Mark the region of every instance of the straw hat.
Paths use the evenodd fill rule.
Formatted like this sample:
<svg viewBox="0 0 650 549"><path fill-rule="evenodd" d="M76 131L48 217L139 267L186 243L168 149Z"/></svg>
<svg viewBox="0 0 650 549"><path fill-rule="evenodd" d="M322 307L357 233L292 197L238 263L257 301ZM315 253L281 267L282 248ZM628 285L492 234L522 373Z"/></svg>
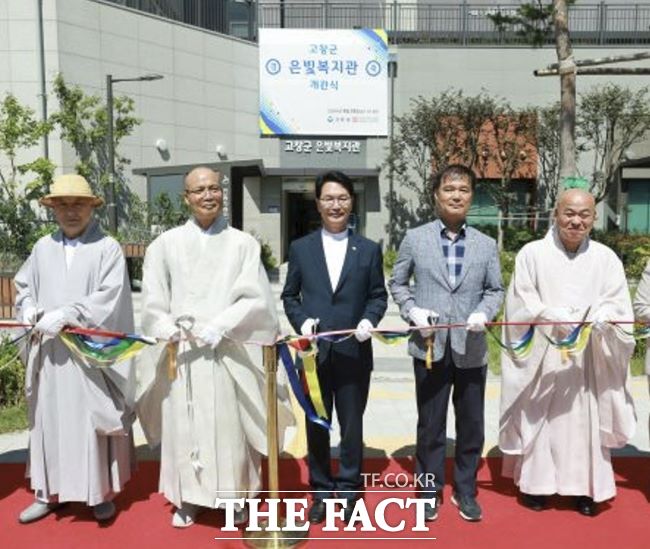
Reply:
<svg viewBox="0 0 650 549"><path fill-rule="evenodd" d="M55 178L50 188L50 194L47 195L40 199L40 204L46 206L52 207L54 204L53 199L59 197L72 197L87 198L92 200L92 206L97 207L103 205L104 201L103 199L94 195L90 186L85 178L76 174L65 174Z"/></svg>

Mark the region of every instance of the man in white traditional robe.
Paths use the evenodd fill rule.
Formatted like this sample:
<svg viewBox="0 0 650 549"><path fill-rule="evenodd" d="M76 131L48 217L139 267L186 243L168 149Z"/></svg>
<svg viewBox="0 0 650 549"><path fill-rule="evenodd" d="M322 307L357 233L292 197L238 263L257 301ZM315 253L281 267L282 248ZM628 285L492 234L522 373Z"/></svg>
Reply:
<svg viewBox="0 0 650 549"><path fill-rule="evenodd" d="M650 323L650 261L648 261L641 278L638 284L633 304L635 316L638 322ZM650 351L647 346L647 338L646 340L645 372L648 376L648 386L650 391ZM649 419L649 428L650 426L650 417Z"/></svg>
<svg viewBox="0 0 650 549"><path fill-rule="evenodd" d="M575 496L576 509L583 515L592 516L597 513L597 503L613 498L616 492L609 448L623 447L633 434L637 420L628 388L629 363L634 347L634 339L607 321L632 319L632 307L622 263L611 249L588 238L596 216L594 197L582 189L574 188L561 193L556 207L553 227L543 239L527 244L517 255L515 269L506 300L506 320L516 322L555 322L559 325L536 327L532 352L524 359L514 359L504 352L502 360L502 390L499 446L504 453L504 475L513 477L522 494L522 504L538 511L545 509L547 495ZM571 353L557 349L543 337L543 332L555 340L564 339L583 318L591 324L591 333L584 351ZM518 341L527 328L510 326L504 329L505 340L511 344Z"/></svg>
<svg viewBox="0 0 650 549"><path fill-rule="evenodd" d="M113 239L103 234L93 216L93 210L104 202L94 196L86 180L79 175L63 175L56 179L41 204L52 208L60 230L40 239L16 276L18 320L34 325L41 342L32 346L27 358L26 391L29 413L29 459L28 474L37 500L20 514L19 521L25 524L42 518L66 502L81 501L92 507L95 518L100 521L110 519L116 513L112 500L130 478L134 461L131 426L134 416L135 376L129 361L102 368L91 367L71 353L58 335L66 325L129 332L133 331L133 315L129 280L121 246Z"/></svg>
<svg viewBox="0 0 650 549"><path fill-rule="evenodd" d="M139 400L138 413L151 445L161 441L160 490L177 508L172 518L172 526L181 528L192 525L199 510L215 507L215 498L252 498L261 488L261 456L267 449L263 370L252 362L242 342L274 345L279 329L276 308L260 256L260 246L253 237L229 226L222 213L223 199L220 174L207 167L197 167L185 177L185 200L192 212L192 218L184 225L165 232L149 246L144 261L142 331L161 340L178 341L177 371L171 380L167 370L167 352L160 352L155 381ZM290 411L281 405L279 409L281 426L291 421ZM248 518L244 507L236 512L235 523L243 523Z"/></svg>

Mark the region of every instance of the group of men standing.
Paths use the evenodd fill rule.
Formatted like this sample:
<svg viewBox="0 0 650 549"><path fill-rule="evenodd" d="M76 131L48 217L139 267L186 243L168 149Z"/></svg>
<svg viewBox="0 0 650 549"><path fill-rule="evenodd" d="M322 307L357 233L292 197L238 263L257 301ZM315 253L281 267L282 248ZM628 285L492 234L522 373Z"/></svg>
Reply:
<svg viewBox="0 0 650 549"><path fill-rule="evenodd" d="M267 451L263 372L247 355L246 341L272 345L280 332L276 309L255 238L228 226L224 215L220 173L199 166L185 176L184 198L193 214L186 224L161 234L148 248L143 267L142 332L166 343L152 360L138 361L139 399L135 394L135 370L128 361L104 368L90 368L68 350L57 336L67 325L132 332L133 315L125 263L117 242L101 232L91 213L101 203L81 176L59 176L41 203L52 208L60 230L41 239L16 277L18 319L32 325L38 342L28 355L27 384L30 426L29 474L36 499L18 518L25 523L40 519L69 501L86 502L100 522L115 516L112 500L131 476L134 460L131 425L137 414L150 443L161 445L160 490L175 507L172 526L190 527L202 510L214 508L216 498L252 497L261 490L261 456ZM532 351L523 358L503 352L500 446L505 455L504 470L520 488L523 505L542 511L550 494L575 496L577 511L593 516L597 503L615 496L609 449L627 443L637 421L626 383L634 339L609 321L632 319L633 312L622 265L612 251L588 238L596 215L593 197L581 188L561 193L549 234L521 249L505 302L505 320L518 324L504 327L505 342L519 341L522 324L533 323L546 337L534 338ZM453 164L438 174L431 186L438 218L406 232L388 286L402 317L414 327L408 348L413 360L418 415L414 471L435 479L418 494L426 500L425 519L436 520L445 484L446 422L450 394L454 405L456 437L452 502L466 521L482 520L475 481L484 443L484 399L487 369L486 326L499 312L504 294L496 241L466 223L476 184L472 170ZM313 524L325 520L325 498L336 496L345 500L344 521L351 520L355 500L362 496L363 422L373 364L371 337L387 309L381 246L347 229L355 195L351 180L342 172L329 171L316 178L315 192L322 228L292 243L282 300L287 317L297 333L317 341L317 373L326 413L336 412L341 433L339 470L331 469L329 430L307 420L309 482L315 496L307 518ZM592 332L582 353L568 353L548 340L562 340L584 321ZM642 320L650 320L650 274L648 270L639 290L637 312ZM317 333L352 328L354 337L335 342ZM284 398L279 405L280 433L294 419ZM235 523L245 523L246 507L236 509ZM175 353L176 368L168 368L169 353Z"/></svg>

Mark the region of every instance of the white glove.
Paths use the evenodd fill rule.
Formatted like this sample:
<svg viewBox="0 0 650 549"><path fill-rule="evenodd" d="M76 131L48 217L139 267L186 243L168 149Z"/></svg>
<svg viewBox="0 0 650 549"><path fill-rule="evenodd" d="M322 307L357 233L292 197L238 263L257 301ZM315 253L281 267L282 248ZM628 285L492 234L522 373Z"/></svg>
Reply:
<svg viewBox="0 0 650 549"><path fill-rule="evenodd" d="M206 344L210 346L213 350L217 348L223 338L223 331L215 329L207 325L201 332L197 337Z"/></svg>
<svg viewBox="0 0 650 549"><path fill-rule="evenodd" d="M57 310L50 311L44 314L36 324L34 329L50 337L54 337L63 329L66 324L70 324L69 319L67 319L65 313L60 309L55 309Z"/></svg>
<svg viewBox="0 0 650 549"><path fill-rule="evenodd" d="M567 324L572 324L576 322L575 314L569 308L565 307L549 307L543 310L541 317L545 320L552 322L559 322Z"/></svg>
<svg viewBox="0 0 650 549"><path fill-rule="evenodd" d="M466 330L473 332L484 332L486 328L487 317L484 312L473 312L468 318L466 324Z"/></svg>
<svg viewBox="0 0 650 549"><path fill-rule="evenodd" d="M609 314L605 310L599 309L594 315L591 320L592 324L592 329L601 332L606 328L608 324L611 319Z"/></svg>
<svg viewBox="0 0 650 549"><path fill-rule="evenodd" d="M23 322L32 325L36 324L41 315L45 312L42 308L32 307L27 307L22 314L22 318Z"/></svg>
<svg viewBox="0 0 650 549"><path fill-rule="evenodd" d="M436 322L439 316L435 311L421 308L416 306L411 308L408 314L410 319L416 327L427 326L433 326ZM434 332L434 328L428 329L419 329L421 336L428 339Z"/></svg>
<svg viewBox="0 0 650 549"><path fill-rule="evenodd" d="M310 336L316 333L319 322L319 318L313 319L315 318L307 318L303 323L300 329L301 335L306 336Z"/></svg>
<svg viewBox="0 0 650 549"><path fill-rule="evenodd" d="M356 328L355 334L355 338L360 342L364 342L371 338L372 335L370 331L373 327L372 323L368 320L364 318L358 324Z"/></svg>
<svg viewBox="0 0 650 549"><path fill-rule="evenodd" d="M168 342L173 343L177 343L179 342L181 338L181 334L180 330L176 330L176 331L169 335L167 339Z"/></svg>
<svg viewBox="0 0 650 549"><path fill-rule="evenodd" d="M557 336L564 339L571 331L576 321L577 313L574 313L570 308L564 307L547 307L541 315L544 320L552 322L558 322L562 324L553 326L553 329Z"/></svg>

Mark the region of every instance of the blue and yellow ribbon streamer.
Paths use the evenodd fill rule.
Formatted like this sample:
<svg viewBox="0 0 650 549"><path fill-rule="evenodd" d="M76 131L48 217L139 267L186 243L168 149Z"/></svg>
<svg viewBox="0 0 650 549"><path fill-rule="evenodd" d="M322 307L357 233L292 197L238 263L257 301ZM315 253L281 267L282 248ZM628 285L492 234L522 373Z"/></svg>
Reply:
<svg viewBox="0 0 650 549"><path fill-rule="evenodd" d="M319 425L329 430L331 426L329 422L318 416L311 401L307 396L300 381L294 361L286 341L277 344L278 351L281 361L285 368L290 385L298 403L304 411L306 416L309 421Z"/></svg>
<svg viewBox="0 0 650 549"><path fill-rule="evenodd" d="M134 356L142 349L148 345L152 345L156 341L134 335L127 335L124 337L116 337L106 341L96 341L90 336L82 334L66 332L62 332L58 335L71 352L89 364L102 367L121 361L126 360Z"/></svg>
<svg viewBox="0 0 650 549"><path fill-rule="evenodd" d="M527 357L530 353L532 349L533 338L535 330L534 326L532 324L521 338L513 343L510 344L502 342L500 338L494 333L492 329L488 328L487 332L505 352L515 359L522 359Z"/></svg>

